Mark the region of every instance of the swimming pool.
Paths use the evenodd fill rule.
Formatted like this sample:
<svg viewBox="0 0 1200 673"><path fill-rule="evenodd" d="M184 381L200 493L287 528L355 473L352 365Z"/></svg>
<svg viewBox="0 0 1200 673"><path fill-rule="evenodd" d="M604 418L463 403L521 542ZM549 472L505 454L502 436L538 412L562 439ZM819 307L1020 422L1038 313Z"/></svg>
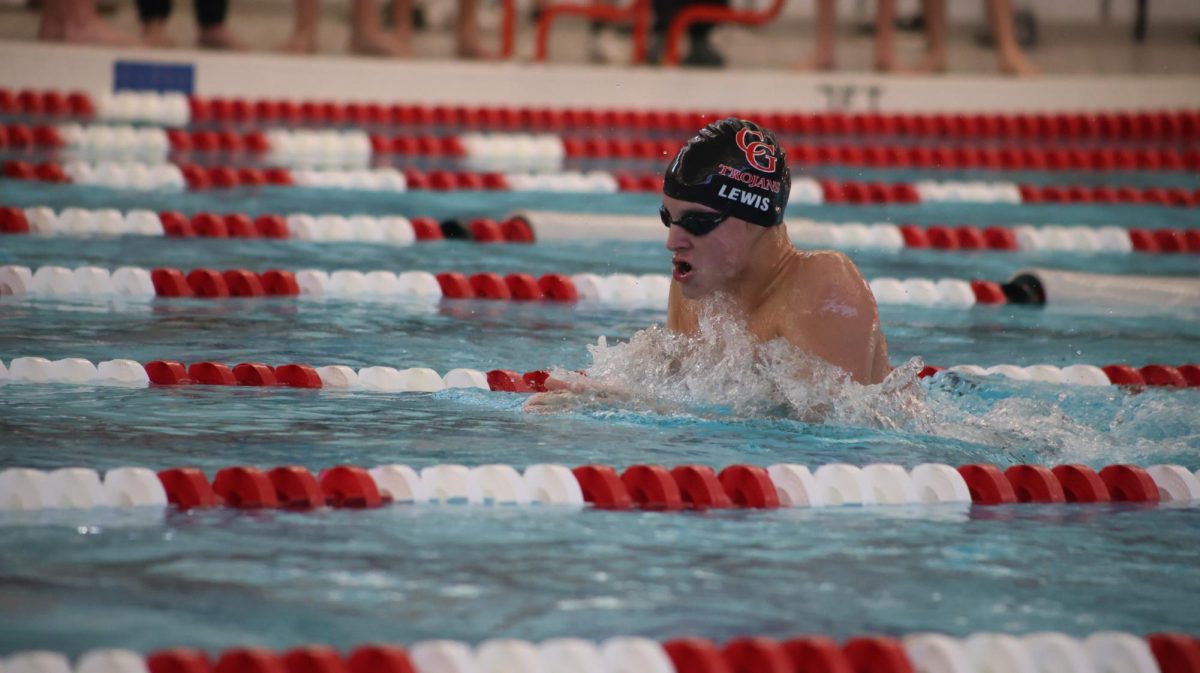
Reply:
<svg viewBox="0 0 1200 673"><path fill-rule="evenodd" d="M178 644L216 650L242 644L282 649L314 641L346 649L358 643L458 639L642 636L825 635L1060 631L1080 637L1099 630L1200 632L1194 601L1200 585L1193 558L1200 534L1194 507L1113 503L966 507L956 504L669 513L452 505L396 505L373 511L290 512L71 510L0 514L4 607L0 612L0 651L44 648L75 654L100 646L145 651ZM661 413L603 403L559 414L527 415L521 394L465 389L423 393L207 387L121 388L56 384L3 386L5 447L0 467L201 467L303 465L315 471L338 464L604 464L723 465L920 463L1171 464L1200 468L1199 389L1082 387L943 374L920 383L927 410L887 430L858 417L842 423L807 424L782 411L746 414L725 404L720 390L704 390ZM604 334L612 344L665 319L665 310L589 304L284 298L222 299L0 298L0 360L23 357L333 364L372 366L530 370L589 367L588 345ZM600 241L486 246L451 240L405 246L295 241L7 236L0 248L0 264L324 269L663 274L668 258L660 243ZM1070 310L1007 305L968 309L884 305L881 316L895 366L915 356L939 365L1195 363L1200 317L1186 310ZM2 181L0 203L17 206L148 208L184 211L424 215L440 219L501 215L527 207L606 213L651 213L658 199L646 194L583 195L411 192L394 196L290 187L160 195ZM821 221L1005 224L1016 222L1195 228L1194 210L1131 205L895 204L886 206L805 205L804 216ZM850 253L865 275L1006 279L1016 269L1033 264L1117 274L1196 275L1196 256L857 250ZM1171 174L1163 180L1194 188L1194 175ZM879 173L878 180L919 179L914 173Z"/></svg>

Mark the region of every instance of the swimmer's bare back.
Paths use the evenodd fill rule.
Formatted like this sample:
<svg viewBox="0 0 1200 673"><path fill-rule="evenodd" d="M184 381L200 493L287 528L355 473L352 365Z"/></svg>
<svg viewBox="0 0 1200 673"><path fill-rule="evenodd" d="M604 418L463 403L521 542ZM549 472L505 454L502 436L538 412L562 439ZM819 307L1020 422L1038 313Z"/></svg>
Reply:
<svg viewBox="0 0 1200 673"><path fill-rule="evenodd" d="M820 358L844 370L858 383L873 384L882 381L890 371L886 340L881 330L874 295L856 267L844 254L831 251L801 251L793 249L787 253L770 283L755 298L736 298L745 312L749 331L764 343L781 336L806 353ZM697 301L685 298L677 281L673 281L669 297L667 327L673 331L691 335L697 332Z"/></svg>

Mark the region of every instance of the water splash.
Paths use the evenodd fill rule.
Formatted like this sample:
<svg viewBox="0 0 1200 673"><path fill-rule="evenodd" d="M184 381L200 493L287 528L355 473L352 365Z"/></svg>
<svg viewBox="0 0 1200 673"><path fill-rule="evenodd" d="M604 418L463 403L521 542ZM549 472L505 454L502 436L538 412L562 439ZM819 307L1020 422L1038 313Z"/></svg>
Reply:
<svg viewBox="0 0 1200 673"><path fill-rule="evenodd" d="M729 297L717 294L700 302L698 332L690 337L655 326L636 333L628 342L610 346L603 337L588 349L594 361L586 377L557 369L552 375L588 392L577 401L581 406L596 401L622 408L649 408L662 413L689 413L740 418L787 417L814 423L861 426L887 430L923 428L931 416L916 376L923 364L917 358L896 369L880 384L864 385L854 382L844 370L798 349L782 338L760 343L748 328L744 316Z"/></svg>
<svg viewBox="0 0 1200 673"><path fill-rule="evenodd" d="M594 362L585 375L556 369L552 374L575 390L537 408L543 411L570 409L611 418L631 412L727 419L785 418L810 423L943 438L978 447L988 447L1031 460L1094 462L1167 456L1200 448L1200 423L1179 396L1195 397L1186 392L1148 393L1138 397L1116 389L1073 389L994 378L981 381L948 373L925 385L916 376L924 365L918 357L896 368L882 383L871 385L856 384L843 370L806 353L780 338L762 344L748 329L744 315L731 299L717 294L699 303L699 331L690 337L655 326L636 333L628 342L609 345L603 337L588 349Z"/></svg>

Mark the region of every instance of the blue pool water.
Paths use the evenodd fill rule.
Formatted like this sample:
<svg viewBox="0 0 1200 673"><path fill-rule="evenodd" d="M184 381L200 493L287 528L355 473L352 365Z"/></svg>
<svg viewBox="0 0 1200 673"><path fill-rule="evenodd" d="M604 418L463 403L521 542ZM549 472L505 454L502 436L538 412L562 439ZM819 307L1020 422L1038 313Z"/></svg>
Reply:
<svg viewBox="0 0 1200 673"><path fill-rule="evenodd" d="M75 653L97 646L129 647L330 644L448 638L648 635L825 634L1058 630L1080 635L1104 629L1198 631L1200 509L1027 505L999 508L905 507L672 514L442 506L392 507L373 512L257 513L50 512L0 515L0 653L39 647ZM923 383L924 421L886 430L867 424L806 423L783 415L746 416L721 408L675 409L668 413L595 405L559 414L527 415L519 395L470 390L417 394L234 388L123 389L49 384L0 386L0 467L200 466L210 474L229 464L277 465L501 463L705 464L994 462L1179 464L1200 468L1200 391L1098 389L943 376ZM287 362L325 364L532 369L589 367L588 345L604 334L612 344L665 319L665 310L479 302L348 302L299 299L125 302L0 298L0 360L21 356ZM668 255L658 244L481 245L450 241L406 248L305 242L5 237L0 240L0 264L284 268L633 273L667 273ZM882 307L881 316L894 365L918 356L937 364L1185 363L1200 360L1200 316L1147 307L1138 313L1007 306L964 310ZM650 213L657 200L645 195L412 194L388 196L268 189L257 193L145 195L0 182L3 204L264 212L398 213L439 217L497 216L522 207ZM1196 275L1196 256L904 252L850 252L866 275L1007 279L1020 266L1035 265L1130 274ZM1194 211L1143 207L957 206L795 208L789 214L822 220L1195 227Z"/></svg>

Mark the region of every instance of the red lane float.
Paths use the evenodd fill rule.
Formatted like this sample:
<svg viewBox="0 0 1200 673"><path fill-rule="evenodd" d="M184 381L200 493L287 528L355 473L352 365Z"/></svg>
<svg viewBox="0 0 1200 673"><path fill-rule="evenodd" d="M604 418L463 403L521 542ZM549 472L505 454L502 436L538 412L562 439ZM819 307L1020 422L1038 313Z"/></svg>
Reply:
<svg viewBox="0 0 1200 673"><path fill-rule="evenodd" d="M1066 500L1062 487L1054 473L1044 466L1036 465L1016 465L1007 469L1004 474L1012 486L1018 502L1055 503L1060 503Z"/></svg>
<svg viewBox="0 0 1200 673"><path fill-rule="evenodd" d="M1102 469L1099 474L1110 494L1113 501L1122 502L1133 502L1156 503L1160 500L1159 490L1151 476L1143 469L1134 465L1111 465Z"/></svg>
<svg viewBox="0 0 1200 673"><path fill-rule="evenodd" d="M1157 633L1146 636L1146 641L1159 665L1161 673L1200 673L1200 639L1179 633Z"/></svg>
<svg viewBox="0 0 1200 673"><path fill-rule="evenodd" d="M669 473L676 485L684 506L696 509L709 509L728 508L733 503L726 493L716 474L711 467L700 465L681 465L672 469Z"/></svg>
<svg viewBox="0 0 1200 673"><path fill-rule="evenodd" d="M1159 501L1159 489L1154 479L1143 468L1132 465L1109 465L1098 473L1089 467L1082 465L1059 465L1052 469L1038 465L1015 465L1002 472L995 466L988 464L976 464L957 467L967 484L973 504L996 505L1016 502L1051 503L1071 502L1076 503L1137 502L1155 503Z"/></svg>
<svg viewBox="0 0 1200 673"><path fill-rule="evenodd" d="M598 509L608 509L621 510L633 508L634 502L623 481L612 467L601 465L586 465L574 468L572 472L581 487L584 501L590 503Z"/></svg>
<svg viewBox="0 0 1200 673"><path fill-rule="evenodd" d="M663 642L663 648L670 659L677 673L735 673L715 644L710 641L699 638L681 638Z"/></svg>
<svg viewBox="0 0 1200 673"><path fill-rule="evenodd" d="M635 465L628 468L622 473L621 478L634 502L645 509L669 511L683 509L684 503L679 487L672 474L662 467L655 465Z"/></svg>
<svg viewBox="0 0 1200 673"><path fill-rule="evenodd" d="M732 506L765 509L776 508L780 506L778 494L766 470L762 467L747 465L732 465L722 470L719 475L719 480L722 487L729 496Z"/></svg>
<svg viewBox="0 0 1200 673"><path fill-rule="evenodd" d="M958 467L957 470L967 483L972 502L983 505L997 505L1015 503L1017 499L1012 484L1003 472L996 465L986 464L972 464Z"/></svg>
<svg viewBox="0 0 1200 673"><path fill-rule="evenodd" d="M387 500L379 491L374 480L362 467L343 465L322 471L320 477L320 485L328 504L334 507L363 509L381 507Z"/></svg>
<svg viewBox="0 0 1200 673"><path fill-rule="evenodd" d="M268 650L260 648L239 648L223 652L217 661L213 673L288 673L279 656Z"/></svg>
<svg viewBox="0 0 1200 673"><path fill-rule="evenodd" d="M786 148L790 159L800 165L820 164L887 168L1016 170L1085 171L1142 170L1200 170L1200 159L1192 152L1182 152L1173 148L1147 148L1135 151L1106 148L1049 148L1034 146L973 147L969 146L943 147L915 146L793 145ZM577 141L567 155L601 158L614 151L614 146L621 140L609 140L607 146Z"/></svg>
<svg viewBox="0 0 1200 673"><path fill-rule="evenodd" d="M281 466L267 471L267 478L274 488L277 500L281 508L303 510L316 508L325 504L325 498L321 488L316 479L308 469L298 466Z"/></svg>
<svg viewBox="0 0 1200 673"><path fill-rule="evenodd" d="M223 502L212 488L203 472L195 468L174 468L157 472L168 498L168 502L181 510L216 507L221 506Z"/></svg>
<svg viewBox="0 0 1200 673"><path fill-rule="evenodd" d="M1110 500L1108 489L1104 482L1094 470L1085 465L1073 464L1055 466L1051 471L1062 487L1066 502L1079 502L1083 503L1106 502Z"/></svg>
<svg viewBox="0 0 1200 673"><path fill-rule="evenodd" d="M218 471L212 483L214 491L228 506L239 509L272 509L280 506L275 486L268 475L253 467L235 466ZM168 501L172 496L168 495Z"/></svg>
<svg viewBox="0 0 1200 673"><path fill-rule="evenodd" d="M157 385L184 385L189 384L227 386L236 385L262 387L280 386L302 388L322 388L321 379L315 369L307 365L289 364L273 367L260 363L240 363L231 368L223 363L209 362L197 362L188 367L177 361L152 361L144 365L150 383Z"/></svg>
<svg viewBox="0 0 1200 673"><path fill-rule="evenodd" d="M302 466L280 466L265 472L250 466L233 466L218 471L210 487L203 473L195 468L176 468L162 471L158 474L169 502L182 510L227 506L239 509L273 509L277 508L306 510L325 506L356 509L377 508L391 501L381 493L373 478L362 467L343 465L323 470L318 478Z"/></svg>
<svg viewBox="0 0 1200 673"><path fill-rule="evenodd" d="M168 650L163 650L152 653L146 657L146 666L149 673L212 673L213 667L207 654L198 650L187 648L176 648Z"/></svg>
<svg viewBox="0 0 1200 673"><path fill-rule="evenodd" d="M860 637L852 639L844 644L843 651L856 673L916 673L900 641L893 638L878 636L880 637Z"/></svg>
<svg viewBox="0 0 1200 673"><path fill-rule="evenodd" d="M404 649L396 646L382 645L365 645L357 648L350 653L346 660L349 673L417 673Z"/></svg>
<svg viewBox="0 0 1200 673"><path fill-rule="evenodd" d="M281 660L286 673L348 673L348 669L339 652L331 647L322 645L308 645L295 648L284 653Z"/></svg>
<svg viewBox="0 0 1200 673"><path fill-rule="evenodd" d="M850 661L835 641L829 638L820 636L801 636L784 641L783 646L795 668L795 673L856 673Z"/></svg>
<svg viewBox="0 0 1200 673"><path fill-rule="evenodd" d="M751 637L736 638L727 643L722 652L725 660L733 673L794 673L795 669L787 652L781 644L771 638Z"/></svg>

